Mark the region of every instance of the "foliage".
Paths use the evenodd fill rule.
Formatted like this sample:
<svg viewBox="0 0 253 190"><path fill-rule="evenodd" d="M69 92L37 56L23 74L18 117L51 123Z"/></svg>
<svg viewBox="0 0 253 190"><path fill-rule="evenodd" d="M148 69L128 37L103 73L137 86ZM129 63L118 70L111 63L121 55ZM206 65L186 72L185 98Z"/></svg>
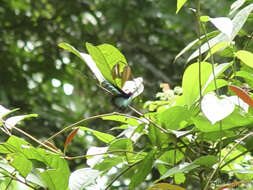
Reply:
<svg viewBox="0 0 253 190"><path fill-rule="evenodd" d="M0 165L1 181L0 188L5 189L19 189L21 185L28 189L47 188L51 190L64 189L76 190L81 189L118 189L126 187L126 189L173 189L177 190L190 189L223 189L227 187L252 188L253 154L252 144L253 134L252 127L253 123L252 92L253 84L251 76L253 72L252 61L253 54L250 50L250 43L253 36L241 27L248 25L251 21L249 16L253 9L253 3L242 3L238 0L231 7L229 17L223 18L200 17L200 9L196 9L196 18L199 38L188 44L176 57L177 61L188 51L196 48L186 61L197 59L196 62L189 64L183 74L181 87L176 87L172 90L168 84L162 84L163 92L156 93L157 100L146 102L143 106L148 110L144 113L129 105L127 109L132 111L126 114L115 112L87 117L62 129L43 141L17 127L20 121L38 115L34 114L9 117L17 110L9 110L2 106L0 107L1 129L8 139L0 144L1 161ZM107 80L118 87L122 87L122 81L115 81L113 71L119 62L126 64L126 58L116 47L106 44L96 46L86 43L87 50L102 74ZM68 151L76 138L82 139L95 136L99 140L101 146L94 145L89 147L86 154L70 155ZM112 134L89 128L85 123L101 118L103 126L110 122L114 124L112 130L121 132ZM51 143L54 138L70 130L72 130L62 143L64 147L60 148ZM82 59L81 52L66 42L59 45ZM86 166L80 165L78 169L72 170L69 163L81 159L86 159ZM22 9L30 9L29 4L22 4L12 3ZM209 21L219 31L209 32ZM187 1L178 1L177 13ZM237 40L243 40L243 49ZM123 66L119 65L119 71L123 73ZM51 17L44 12L40 12L45 17ZM48 6L49 13L54 9ZM37 147L29 142L40 144ZM23 134L15 135L15 131Z"/></svg>

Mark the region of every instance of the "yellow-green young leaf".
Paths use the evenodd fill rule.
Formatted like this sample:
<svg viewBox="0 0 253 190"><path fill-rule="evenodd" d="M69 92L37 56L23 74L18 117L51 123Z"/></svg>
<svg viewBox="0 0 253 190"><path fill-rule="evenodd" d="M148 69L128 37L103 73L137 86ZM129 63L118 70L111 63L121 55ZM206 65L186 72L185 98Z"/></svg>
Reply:
<svg viewBox="0 0 253 190"><path fill-rule="evenodd" d="M64 42L61 43L57 45L62 48L63 48L63 49L73 53L74 54L80 58L83 59L82 56L81 56L79 51L69 44Z"/></svg>
<svg viewBox="0 0 253 190"><path fill-rule="evenodd" d="M178 129L182 129L187 123L186 121L191 115L190 111L185 107L181 106L173 106L175 107L171 107L159 113L158 114L158 118L163 126L167 129L178 130Z"/></svg>
<svg viewBox="0 0 253 190"><path fill-rule="evenodd" d="M210 18L209 16L201 16L200 19L201 22L208 22Z"/></svg>
<svg viewBox="0 0 253 190"><path fill-rule="evenodd" d="M89 43L86 43L86 46L87 50L94 61L102 74L106 80L107 80L111 83L115 85L117 85L116 84L113 79L110 66L104 56L100 49L96 46L93 45Z"/></svg>
<svg viewBox="0 0 253 190"><path fill-rule="evenodd" d="M250 67L253 68L253 53L249 52L250 51L241 50L237 52L236 53L236 57L242 61L244 63Z"/></svg>
<svg viewBox="0 0 253 190"><path fill-rule="evenodd" d="M184 173L176 173L174 176L174 180L176 184L179 184L184 183L185 179L186 179Z"/></svg>
<svg viewBox="0 0 253 190"><path fill-rule="evenodd" d="M182 7L187 1L188 0L177 0L177 7L176 14L179 12Z"/></svg>
<svg viewBox="0 0 253 190"><path fill-rule="evenodd" d="M183 188L177 185L173 185L166 183L159 183L147 189L148 190L185 190L185 188Z"/></svg>
<svg viewBox="0 0 253 190"><path fill-rule="evenodd" d="M115 139L116 138L112 135L105 133L100 132L86 127L85 127L80 126L76 128L79 128L81 130L90 132L91 133L94 135L100 140L106 143L109 143Z"/></svg>
<svg viewBox="0 0 253 190"><path fill-rule="evenodd" d="M199 97L199 65L198 63L194 63L189 66L186 69L183 76L182 86L183 90L183 95L185 99L186 104L190 107ZM201 83L202 87L205 85L208 80L209 77L212 72L212 65L209 63L205 62L201 62Z"/></svg>
<svg viewBox="0 0 253 190"><path fill-rule="evenodd" d="M19 152L11 154L8 155L12 157L11 158L10 165L14 167L23 177L27 177L27 176L30 172L32 169L32 162L26 158L26 157L23 153Z"/></svg>
<svg viewBox="0 0 253 190"><path fill-rule="evenodd" d="M212 47L209 51L207 55L204 60L205 61L213 54L217 52L218 51L222 50L230 45L230 43L228 42L223 42L219 43Z"/></svg>
<svg viewBox="0 0 253 190"><path fill-rule="evenodd" d="M122 139L118 139L112 142L108 149L108 151L113 151L118 150L127 151L125 152L129 151L132 152L133 150L133 145L131 140L127 138L120 138ZM126 153L124 152L123 152L124 154Z"/></svg>
<svg viewBox="0 0 253 190"><path fill-rule="evenodd" d="M110 69L112 76L112 71L116 64L117 66L118 64L118 71L120 75L121 73L122 73L125 66L126 66L127 62L123 54L115 47L109 44L101 44L103 45L96 46L100 51L105 59ZM121 88L122 86L121 76L119 75L113 82L115 82L116 85ZM100 67L100 62L96 63L100 69L99 65ZM102 71L101 71L102 73L104 72Z"/></svg>

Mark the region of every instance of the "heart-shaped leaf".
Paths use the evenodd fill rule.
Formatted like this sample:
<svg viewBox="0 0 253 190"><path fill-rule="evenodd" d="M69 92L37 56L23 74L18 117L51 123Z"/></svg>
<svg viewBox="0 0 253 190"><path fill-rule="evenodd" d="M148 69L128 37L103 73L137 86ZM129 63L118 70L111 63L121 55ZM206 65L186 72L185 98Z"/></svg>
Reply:
<svg viewBox="0 0 253 190"><path fill-rule="evenodd" d="M219 99L216 95L212 93L207 93L203 98L201 102L201 109L207 119L213 124L217 123L216 122L221 120L225 118L233 112L235 108L235 106L230 100L226 98L223 99Z"/></svg>

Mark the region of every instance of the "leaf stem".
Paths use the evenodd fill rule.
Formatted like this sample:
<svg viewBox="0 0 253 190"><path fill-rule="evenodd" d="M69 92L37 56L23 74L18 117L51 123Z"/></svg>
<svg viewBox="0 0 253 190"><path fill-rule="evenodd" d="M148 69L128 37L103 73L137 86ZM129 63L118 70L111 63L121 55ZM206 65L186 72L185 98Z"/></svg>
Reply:
<svg viewBox="0 0 253 190"><path fill-rule="evenodd" d="M52 151L53 152L57 153L58 154L62 154L62 153L54 149L49 146L48 147L45 143L44 145L44 142L41 142L34 137L22 130L14 126L12 128L18 131L26 136L36 142L41 146L43 146L43 147L48 149Z"/></svg>
<svg viewBox="0 0 253 190"><path fill-rule="evenodd" d="M142 160L138 161L130 165L117 175L108 185L105 189L106 190L108 190L117 179L118 179L125 173L130 169L140 163Z"/></svg>
<svg viewBox="0 0 253 190"><path fill-rule="evenodd" d="M8 173L8 174L1 172L0 172L3 176L1 177L7 177L11 178L10 182L13 180L17 181L29 187L30 187L30 188L35 190L37 188L35 188L27 183L17 178L13 175L9 174L9 172L5 169L1 167L0 168ZM9 183L7 186L7 190L8 189L8 185L10 185Z"/></svg>
<svg viewBox="0 0 253 190"><path fill-rule="evenodd" d="M220 169L224 167L238 158L244 155L250 151L253 150L253 148L249 149L251 150L247 150L241 153L230 160L222 165L221 167L220 165Z"/></svg>
<svg viewBox="0 0 253 190"><path fill-rule="evenodd" d="M73 128L74 127L81 124L81 123L96 119L101 118L107 116L117 115L117 113L115 112L112 113L102 114L94 116L87 118L85 118L74 123L64 128L50 137L43 142L47 142L53 139L57 136L66 131Z"/></svg>
<svg viewBox="0 0 253 190"><path fill-rule="evenodd" d="M201 30L200 13L200 0L196 0L196 12L195 12L197 23L197 33L199 41L198 48L199 53L198 60L199 71L198 76L199 78L198 83L199 81L199 85L200 101L202 98L202 92L201 75L201 63L202 59L201 48L201 36L200 32Z"/></svg>
<svg viewBox="0 0 253 190"><path fill-rule="evenodd" d="M115 151L110 151L102 153L92 154L88 154L90 155L86 154L87 155L74 156L75 157L64 156L65 159L71 160L76 159L85 158L93 156L96 156L108 154L120 153L124 153L137 154L137 152L130 151L124 150L113 150Z"/></svg>

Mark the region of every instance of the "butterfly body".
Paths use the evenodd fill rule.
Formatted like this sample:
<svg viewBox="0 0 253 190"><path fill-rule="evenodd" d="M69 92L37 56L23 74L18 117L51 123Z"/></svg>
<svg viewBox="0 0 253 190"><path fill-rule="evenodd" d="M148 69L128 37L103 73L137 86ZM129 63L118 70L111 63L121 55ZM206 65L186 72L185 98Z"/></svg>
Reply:
<svg viewBox="0 0 253 190"><path fill-rule="evenodd" d="M124 110L128 105L132 102L133 98L132 96L127 97L129 98L122 96L118 95L120 96L114 96L112 99L113 104L120 109Z"/></svg>
<svg viewBox="0 0 253 190"><path fill-rule="evenodd" d="M121 89L115 86L108 81L106 80L104 81L103 81L102 85L106 88L111 92L113 93L113 96L112 101L115 106L121 109L125 109L131 102L133 99L133 93L126 93Z"/></svg>

